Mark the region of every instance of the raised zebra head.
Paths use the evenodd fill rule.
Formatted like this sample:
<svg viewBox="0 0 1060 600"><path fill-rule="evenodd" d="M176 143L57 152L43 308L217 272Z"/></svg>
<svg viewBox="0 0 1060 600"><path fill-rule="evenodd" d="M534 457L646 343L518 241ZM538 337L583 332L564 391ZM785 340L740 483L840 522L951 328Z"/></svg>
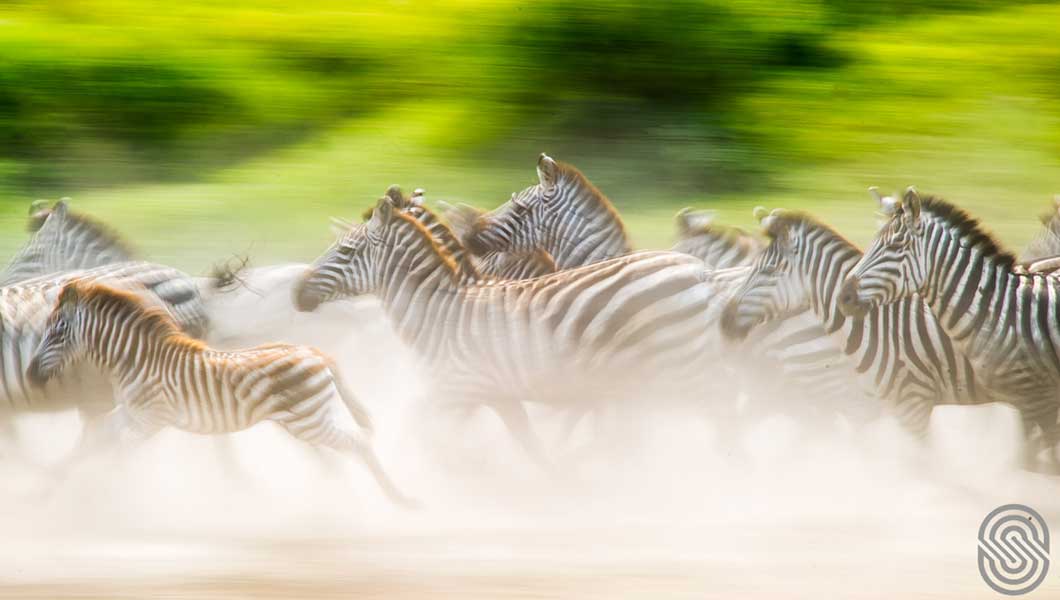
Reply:
<svg viewBox="0 0 1060 600"><path fill-rule="evenodd" d="M841 311L847 316L862 317L873 307L894 302L920 292L926 283L921 218L921 199L915 188L909 186L901 200L872 194L878 199L881 211L887 219L870 246L844 283L840 293L838 304Z"/></svg>
<svg viewBox="0 0 1060 600"><path fill-rule="evenodd" d="M494 210L479 216L463 240L464 245L474 254L482 255L491 252L504 252L527 254L540 250L548 252L562 270L625 254L632 250L620 217L611 202L575 167L554 160L542 153L537 164L538 183L512 195L510 200Z"/></svg>
<svg viewBox="0 0 1060 600"><path fill-rule="evenodd" d="M509 201L492 211L479 215L463 239L465 246L475 254L484 254L492 251L503 252L529 252L546 245L545 236L550 225L558 216L559 212L561 168L554 159L543 153L539 157L537 168L539 183L512 195Z"/></svg>
<svg viewBox="0 0 1060 600"><path fill-rule="evenodd" d="M794 314L808 308L810 295L809 284L804 278L802 269L797 268L799 256L803 253L804 238L792 232L793 221L783 209L776 209L770 212L761 207L756 207L755 214L770 242L754 261L747 277L726 304L722 314L721 329L724 336L730 339L743 340L754 327L762 323Z"/></svg>
<svg viewBox="0 0 1060 600"><path fill-rule="evenodd" d="M80 357L84 350L79 335L78 291L76 281L64 286L46 323L42 339L35 352L26 370L26 377L32 384L42 386L61 372L66 365Z"/></svg>
<svg viewBox="0 0 1060 600"><path fill-rule="evenodd" d="M368 293L373 287L370 277L370 271L367 267L365 253L368 243L368 230L372 223L372 218L365 223L351 224L345 232L341 234L328 250L315 261L294 288L294 302L297 309L304 312L313 311L322 303L343 297Z"/></svg>

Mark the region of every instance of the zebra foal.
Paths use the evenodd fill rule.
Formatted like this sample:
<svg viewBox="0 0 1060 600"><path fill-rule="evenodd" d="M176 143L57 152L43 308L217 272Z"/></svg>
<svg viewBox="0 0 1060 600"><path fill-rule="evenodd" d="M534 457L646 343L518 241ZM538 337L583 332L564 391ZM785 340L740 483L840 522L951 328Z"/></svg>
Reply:
<svg viewBox="0 0 1060 600"><path fill-rule="evenodd" d="M395 503L407 504L411 501L400 492L383 469L369 441L373 426L368 412L343 384L331 360L311 347L282 344L265 345L238 351L217 351L182 333L165 313L144 305L132 294L101 284L75 281L64 286L47 322L44 335L26 370L27 379L40 386L59 374L68 364L84 357L109 375L114 385L117 408L107 416L108 428L129 429L146 438L167 425L199 435L237 432L263 421L274 421L297 439L314 446L323 446L358 457L368 468L388 497ZM350 430L338 421L342 410L349 412L361 431Z"/></svg>

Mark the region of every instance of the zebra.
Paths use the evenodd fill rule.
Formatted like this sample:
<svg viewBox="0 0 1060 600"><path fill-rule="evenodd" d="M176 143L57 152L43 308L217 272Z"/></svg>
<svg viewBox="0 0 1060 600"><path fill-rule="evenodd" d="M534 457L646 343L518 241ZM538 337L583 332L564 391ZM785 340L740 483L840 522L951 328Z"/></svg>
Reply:
<svg viewBox="0 0 1060 600"><path fill-rule="evenodd" d="M103 428L148 437L167 426L198 434L220 434L241 431L263 421L273 421L302 442L354 455L365 464L387 496L395 503L407 505L413 502L398 489L382 467L371 445L372 423L370 415L345 386L330 358L312 347L276 343L235 351L217 351L183 333L165 312L145 305L137 296L102 283L74 280L64 285L47 319L45 332L26 369L26 378L40 387L63 371L67 365L84 358L109 375L115 386L117 407L107 415ZM353 418L358 429L350 429L340 422L343 410Z"/></svg>
<svg viewBox="0 0 1060 600"><path fill-rule="evenodd" d="M551 256L560 270L582 266L631 253L632 246L620 217L610 200L575 167L556 161L542 152L536 165L539 183L512 195L511 199L499 208L479 216L464 239L464 245L475 254L494 252L525 253L543 249Z"/></svg>
<svg viewBox="0 0 1060 600"><path fill-rule="evenodd" d="M976 404L996 400L980 384L968 359L958 350L918 295L886 306L878 307L859 318L846 317L838 308L840 285L862 255L856 247L833 229L808 214L777 209L769 213L760 207L754 212L771 240L753 264L751 273L727 304L721 321L723 334L734 339L744 338L755 326L810 308L843 351L853 359L851 364L878 398L886 402L906 429L919 439L926 436L933 407L937 404Z"/></svg>
<svg viewBox="0 0 1060 600"><path fill-rule="evenodd" d="M88 269L109 264L136 261L136 253L130 246L108 227L86 215L71 211L68 205L69 199L63 198L50 208L40 202L33 203L30 208L29 228L32 234L30 239L14 257L0 278L0 285L8 285L38 276L70 270Z"/></svg>
<svg viewBox="0 0 1060 600"><path fill-rule="evenodd" d="M1031 273L1020 268L1013 255L1005 251L977 220L951 203L936 197L921 198L915 188L908 188L902 198L882 198L881 207L888 219L867 251L845 278L838 300L840 310L847 316L863 317L871 308L920 294L948 335L971 361L984 385L1018 399L1025 430L1029 434L1036 425L1042 431L1042 442L1052 451L1055 468L1057 460L1055 448L1060 432L1057 422L1060 375L1060 329L1057 304L1060 293L1060 279L1048 273Z"/></svg>
<svg viewBox="0 0 1060 600"><path fill-rule="evenodd" d="M299 310L312 311L325 302L344 297L375 293L400 339L417 354L440 397L492 408L532 460L550 469L543 447L530 425L524 400L558 405L620 397L634 389L643 397L645 390L676 385L681 391L696 393L719 352L714 318L718 297L707 270L695 257L669 252L644 252L528 280L477 280L467 278L449 252L420 221L397 206L393 198L385 195L376 205L368 222L353 225L310 269L295 290L294 301Z"/></svg>
<svg viewBox="0 0 1060 600"><path fill-rule="evenodd" d="M696 256L711 268L725 268L750 265L764 245L760 239L739 228L716 224L714 211L697 211L685 207L675 217L678 240L671 250Z"/></svg>

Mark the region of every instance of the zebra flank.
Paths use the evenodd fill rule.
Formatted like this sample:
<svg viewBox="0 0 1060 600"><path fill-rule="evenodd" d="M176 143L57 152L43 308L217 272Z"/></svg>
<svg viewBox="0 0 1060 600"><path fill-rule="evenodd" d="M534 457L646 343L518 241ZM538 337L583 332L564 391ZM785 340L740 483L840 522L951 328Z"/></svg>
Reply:
<svg viewBox="0 0 1060 600"><path fill-rule="evenodd" d="M111 376L116 388L117 410L125 414L138 434L148 436L168 425L191 433L216 434L240 431L266 420L275 422L301 441L353 454L365 462L386 493L397 502L406 500L379 467L369 442L372 426L369 413L340 381L331 360L313 348L286 344L272 344L236 351L217 351L182 333L165 312L144 305L135 295L102 284L74 281L64 286L48 319L45 334L28 367L27 377L40 386L62 371L67 364L83 357ZM346 410L361 429L348 430L337 421L337 410Z"/></svg>
<svg viewBox="0 0 1060 600"><path fill-rule="evenodd" d="M547 252L560 270L577 267L628 254L632 247L620 216L609 199L576 168L541 154L537 166L539 183L513 195L511 199L499 208L479 216L464 239L465 246L477 255L495 252L525 253L540 250Z"/></svg>
<svg viewBox="0 0 1060 600"><path fill-rule="evenodd" d="M993 389L1001 389L1020 400L1026 426L1037 425L1043 430L1043 440L1053 446L1060 437L1057 424L1058 392L1060 385L1060 280L1047 273L1029 273L983 229L977 220L947 201L931 197L922 199L911 187L900 200L894 200L884 208L890 218L847 278L841 296L841 307L845 314L859 315L876 306L920 294L945 330L975 366L978 377Z"/></svg>

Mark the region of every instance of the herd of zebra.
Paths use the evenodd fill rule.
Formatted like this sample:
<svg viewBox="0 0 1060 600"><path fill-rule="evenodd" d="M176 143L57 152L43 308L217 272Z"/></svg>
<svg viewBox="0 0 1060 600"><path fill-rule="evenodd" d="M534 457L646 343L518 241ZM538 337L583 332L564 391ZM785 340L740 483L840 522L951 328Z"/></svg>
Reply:
<svg viewBox="0 0 1060 600"><path fill-rule="evenodd" d="M248 302L261 302L263 285L281 295L292 312L314 313L324 303L365 295L377 297L377 311L416 360L407 370L425 378L431 404L458 413L484 406L493 411L529 458L547 470L555 466L550 447L537 432L527 406L538 402L562 412L567 433L589 416L603 429L606 414L689 406L730 429L750 413L729 390L764 385L787 399L782 411L838 414L860 425L882 412L894 415L914 437L926 439L934 405L1004 402L1020 411L1026 433L1026 467L1056 469L1060 394L1060 272L1060 201L1043 220L1045 228L1018 260L1000 247L978 222L950 203L909 190L900 198L872 193L887 220L866 254L815 217L797 211L755 209L763 237L718 224L710 211L681 211L676 218L680 241L670 250L634 252L620 216L608 199L577 168L540 155L536 182L491 212L438 202L439 213L426 206L421 189L406 197L395 185L356 223L335 219L338 240L312 264L254 268L197 278L142 260L110 229L60 203L31 206L31 238L11 262L0 281L0 393L4 394L3 438L12 445L14 417L21 412L77 409L84 425L77 457L143 440L166 426L200 434L224 434L270 420L309 445L329 448L359 457L394 503L413 503L388 476L373 450L371 415L345 385L335 361L312 347L280 343L235 350L238 339L217 335L216 304L222 296L252 290ZM297 331L276 338L298 339Z"/></svg>

